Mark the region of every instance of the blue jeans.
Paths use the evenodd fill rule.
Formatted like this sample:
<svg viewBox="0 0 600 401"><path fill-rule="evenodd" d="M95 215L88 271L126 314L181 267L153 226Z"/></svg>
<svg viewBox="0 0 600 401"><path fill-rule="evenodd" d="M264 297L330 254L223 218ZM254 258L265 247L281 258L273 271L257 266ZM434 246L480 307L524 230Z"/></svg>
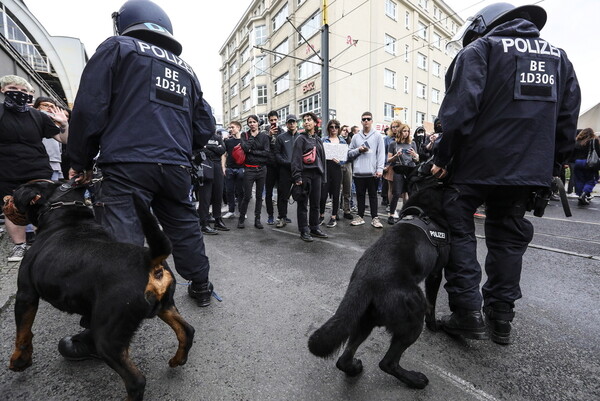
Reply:
<svg viewBox="0 0 600 401"><path fill-rule="evenodd" d="M228 207L229 212L234 213L236 200L239 207L244 196L244 188L243 184L244 174L244 168L226 168L225 177L225 185L227 200Z"/></svg>

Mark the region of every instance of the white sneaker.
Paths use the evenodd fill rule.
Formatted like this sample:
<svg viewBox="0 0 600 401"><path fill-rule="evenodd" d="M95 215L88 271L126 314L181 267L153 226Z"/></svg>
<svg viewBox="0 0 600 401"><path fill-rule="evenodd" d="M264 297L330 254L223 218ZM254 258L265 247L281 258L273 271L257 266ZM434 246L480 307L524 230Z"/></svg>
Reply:
<svg viewBox="0 0 600 401"><path fill-rule="evenodd" d="M17 245L14 245L12 250L7 259L8 262L19 262L23 259L24 255L28 248L26 244L25 243Z"/></svg>
<svg viewBox="0 0 600 401"><path fill-rule="evenodd" d="M234 217L234 213L228 211L228 212L225 213L222 217L222 218L227 219Z"/></svg>
<svg viewBox="0 0 600 401"><path fill-rule="evenodd" d="M578 195L576 193L572 192L572 193L567 194L567 197L572 198L578 198Z"/></svg>
<svg viewBox="0 0 600 401"><path fill-rule="evenodd" d="M372 220L371 225L376 228L383 228L383 226L381 222L380 221L379 217L374 217Z"/></svg>
<svg viewBox="0 0 600 401"><path fill-rule="evenodd" d="M365 224L365 222L363 218L359 216L357 216L351 221L350 225L355 226L357 226Z"/></svg>

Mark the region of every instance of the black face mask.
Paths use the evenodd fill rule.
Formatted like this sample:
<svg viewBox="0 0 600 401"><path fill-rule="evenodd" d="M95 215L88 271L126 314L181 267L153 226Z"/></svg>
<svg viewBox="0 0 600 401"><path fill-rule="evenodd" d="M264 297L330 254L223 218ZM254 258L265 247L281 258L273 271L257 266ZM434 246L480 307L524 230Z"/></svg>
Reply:
<svg viewBox="0 0 600 401"><path fill-rule="evenodd" d="M6 97L6 98L11 100L12 102L18 106L24 106L28 103L29 103L33 100L33 96L27 93L26 93L19 91L7 91L3 93Z"/></svg>

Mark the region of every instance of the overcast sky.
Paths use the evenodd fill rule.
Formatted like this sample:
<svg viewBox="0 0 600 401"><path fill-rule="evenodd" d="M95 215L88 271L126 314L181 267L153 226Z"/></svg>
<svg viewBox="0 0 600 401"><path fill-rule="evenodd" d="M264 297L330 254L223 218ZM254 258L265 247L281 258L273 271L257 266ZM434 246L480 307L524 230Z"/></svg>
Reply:
<svg viewBox="0 0 600 401"><path fill-rule="evenodd" d="M155 0L168 14L172 22L175 36L183 45L182 57L193 67L200 80L205 96L217 113L221 114L221 76L219 72L221 61L218 51L250 4L252 0L199 1L185 0ZM533 1L509 0L513 5L537 4L545 8L548 13L548 21L541 35L553 44L564 49L574 64L582 89L582 112L600 102L600 46L596 41L599 37L598 20L600 16L600 0L551 0ZM98 45L112 34L111 13L119 9L125 0L24 0L28 7L51 35L78 37L84 44L90 57ZM444 0L448 5L465 18L494 1L484 0Z"/></svg>

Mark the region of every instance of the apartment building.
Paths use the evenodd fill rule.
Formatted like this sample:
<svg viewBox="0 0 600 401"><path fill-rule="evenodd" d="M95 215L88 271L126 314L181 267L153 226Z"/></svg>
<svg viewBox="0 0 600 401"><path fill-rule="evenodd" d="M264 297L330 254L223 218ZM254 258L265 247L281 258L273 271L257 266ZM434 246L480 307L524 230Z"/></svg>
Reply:
<svg viewBox="0 0 600 401"><path fill-rule="evenodd" d="M414 127L421 125L429 127L437 115L444 93L444 75L454 55L446 52L446 44L464 22L442 0L346 0L342 1L302 0L253 0L221 48L222 71L223 121L243 120L252 113L263 117L271 110L277 110L282 121L289 114L300 115L311 110L322 117L326 113L321 108L321 28L323 24L323 3L330 3L325 12L329 28L329 118L338 118L342 124L359 125L361 113L368 110L373 113L376 126L381 129L397 118Z"/></svg>

